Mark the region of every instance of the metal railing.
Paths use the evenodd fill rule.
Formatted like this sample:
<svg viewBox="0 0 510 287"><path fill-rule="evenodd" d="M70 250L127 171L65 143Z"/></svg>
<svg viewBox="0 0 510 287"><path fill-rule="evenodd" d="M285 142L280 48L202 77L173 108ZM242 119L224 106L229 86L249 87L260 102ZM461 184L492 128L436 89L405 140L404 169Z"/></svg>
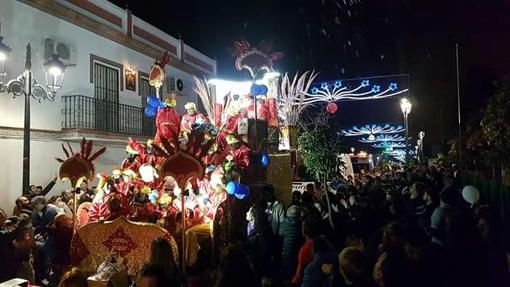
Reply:
<svg viewBox="0 0 510 287"><path fill-rule="evenodd" d="M128 134L148 136L153 136L156 130L154 118L149 118L145 116L143 108L98 99L81 95L62 96L63 107L62 110L63 119L62 124L62 129L84 129L104 132Z"/></svg>

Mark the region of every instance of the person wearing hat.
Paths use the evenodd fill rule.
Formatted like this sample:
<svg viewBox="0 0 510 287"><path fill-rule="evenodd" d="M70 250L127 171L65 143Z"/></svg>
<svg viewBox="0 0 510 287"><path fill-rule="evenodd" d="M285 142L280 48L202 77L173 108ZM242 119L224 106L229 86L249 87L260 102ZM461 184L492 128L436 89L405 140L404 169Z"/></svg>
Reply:
<svg viewBox="0 0 510 287"><path fill-rule="evenodd" d="M154 144L158 145L162 144L161 138L163 138L171 144L177 147L177 141L178 139L180 126L179 125L180 121L180 117L175 109L176 105L176 100L175 95L173 95L165 100L166 107L158 110L156 117L156 126L157 130L156 135L154 140Z"/></svg>
<svg viewBox="0 0 510 287"><path fill-rule="evenodd" d="M189 102L185 104L186 114L182 116L180 127L181 133L180 138L187 140L189 134L193 129L193 125L207 124L209 123L208 119L201 113L197 112L196 106L194 102Z"/></svg>
<svg viewBox="0 0 510 287"><path fill-rule="evenodd" d="M233 161L237 167L244 168L248 167L250 163L250 150L248 146L244 144L233 134L229 134L228 136L227 134L226 141L229 146L231 156L232 154Z"/></svg>

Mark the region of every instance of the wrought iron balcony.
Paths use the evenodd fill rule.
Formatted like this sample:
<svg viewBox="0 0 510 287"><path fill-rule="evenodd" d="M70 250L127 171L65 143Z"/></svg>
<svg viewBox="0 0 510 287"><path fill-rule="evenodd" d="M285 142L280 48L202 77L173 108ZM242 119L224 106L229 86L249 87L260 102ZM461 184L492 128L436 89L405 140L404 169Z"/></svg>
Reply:
<svg viewBox="0 0 510 287"><path fill-rule="evenodd" d="M148 136L152 137L156 131L154 118L149 118L145 116L143 108L98 99L81 95L70 95L66 96L62 96L63 106L62 112L63 116L62 129L80 129L114 133Z"/></svg>

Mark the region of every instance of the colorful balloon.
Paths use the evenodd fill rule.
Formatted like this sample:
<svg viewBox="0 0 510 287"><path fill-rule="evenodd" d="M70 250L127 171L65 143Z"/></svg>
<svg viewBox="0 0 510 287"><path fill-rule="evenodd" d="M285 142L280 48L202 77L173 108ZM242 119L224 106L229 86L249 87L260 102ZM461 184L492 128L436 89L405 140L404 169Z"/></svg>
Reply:
<svg viewBox="0 0 510 287"><path fill-rule="evenodd" d="M260 95L266 95L268 92L268 87L265 85L260 85L259 88Z"/></svg>
<svg viewBox="0 0 510 287"><path fill-rule="evenodd" d="M463 188L462 193L464 200L472 205L478 202L480 198L480 194L478 189L474 186L473 186L468 185Z"/></svg>
<svg viewBox="0 0 510 287"><path fill-rule="evenodd" d="M251 94L254 96L256 96L260 94L261 90L260 86L256 84L253 84L250 89Z"/></svg>
<svg viewBox="0 0 510 287"><path fill-rule="evenodd" d="M263 153L261 159L261 163L263 167L267 167L269 165L270 161L269 155L267 153Z"/></svg>
<svg viewBox="0 0 510 287"><path fill-rule="evenodd" d="M156 96L152 95L150 96L148 96L147 101L148 106L152 107L157 108L160 106L161 102Z"/></svg>
<svg viewBox="0 0 510 287"><path fill-rule="evenodd" d="M238 188L238 184L232 181L228 182L228 183L226 187L226 190L229 195L234 195L236 192Z"/></svg>
<svg viewBox="0 0 510 287"><path fill-rule="evenodd" d="M244 199L249 196L249 190L248 186L240 184L239 184L237 189L235 193L235 197L241 200Z"/></svg>
<svg viewBox="0 0 510 287"><path fill-rule="evenodd" d="M144 111L145 115L148 117L154 117L156 114L157 113L157 109L151 106L147 106Z"/></svg>

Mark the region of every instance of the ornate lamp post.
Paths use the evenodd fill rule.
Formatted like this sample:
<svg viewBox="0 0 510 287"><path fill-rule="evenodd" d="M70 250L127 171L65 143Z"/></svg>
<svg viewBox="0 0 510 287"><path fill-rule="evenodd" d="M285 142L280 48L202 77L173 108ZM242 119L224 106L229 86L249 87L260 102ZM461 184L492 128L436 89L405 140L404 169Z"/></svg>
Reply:
<svg viewBox="0 0 510 287"><path fill-rule="evenodd" d="M405 133L405 163L408 164L409 162L408 137L409 139L408 132L408 115L410 114L412 105L410 101L406 98L402 98L400 102L400 106L404 117Z"/></svg>
<svg viewBox="0 0 510 287"><path fill-rule="evenodd" d="M49 60L44 63L46 78L46 87L40 84L33 78L33 74L31 68L31 46L27 43L26 51L25 71L16 78L5 83L0 80L0 92L6 92L12 94L14 98L20 96L25 97L24 106L24 124L23 147L23 194L29 193L30 169L30 99L33 98L40 102L44 100L54 101L57 90L61 88L66 67L64 63L58 59L58 55L53 55L52 59ZM11 50L8 46L2 43L2 37L0 37L0 76L5 78L5 63L8 58L8 54Z"/></svg>

